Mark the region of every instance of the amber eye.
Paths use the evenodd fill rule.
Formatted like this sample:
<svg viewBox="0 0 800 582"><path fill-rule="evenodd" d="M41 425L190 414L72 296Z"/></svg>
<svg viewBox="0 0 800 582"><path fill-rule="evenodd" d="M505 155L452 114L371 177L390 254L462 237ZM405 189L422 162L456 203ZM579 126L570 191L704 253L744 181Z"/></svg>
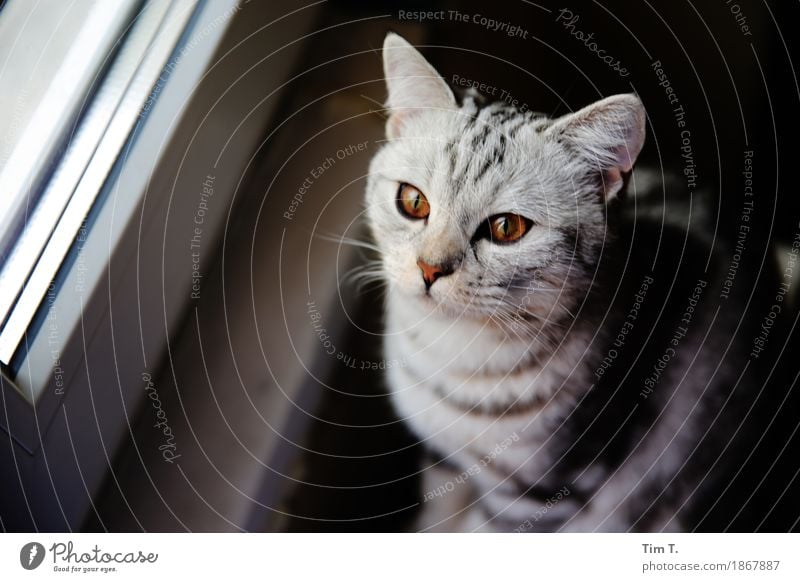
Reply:
<svg viewBox="0 0 800 582"><path fill-rule="evenodd" d="M489 218L489 226L490 236L492 241L502 243L515 241L521 238L527 231L531 223L529 220L519 215L509 213L495 216Z"/></svg>
<svg viewBox="0 0 800 582"><path fill-rule="evenodd" d="M404 183L399 186L397 201L399 209L405 216L415 219L424 219L428 217L430 212L430 206L425 195L415 187L409 184Z"/></svg>

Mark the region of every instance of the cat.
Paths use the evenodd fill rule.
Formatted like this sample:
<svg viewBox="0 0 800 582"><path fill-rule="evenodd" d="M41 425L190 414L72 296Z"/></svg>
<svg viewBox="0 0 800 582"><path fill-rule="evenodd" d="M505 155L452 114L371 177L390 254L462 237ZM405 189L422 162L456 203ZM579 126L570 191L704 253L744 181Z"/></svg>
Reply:
<svg viewBox="0 0 800 582"><path fill-rule="evenodd" d="M387 283L384 346L386 360L406 362L387 371L388 390L396 412L437 459L424 473L419 531L679 531L696 527L706 514L708 492L727 475L718 461L736 426L724 416L733 413L746 390L734 391L735 376L719 357L738 353L727 339L733 322L706 307L721 271L716 259L705 261L705 245L679 229L625 222L622 217L633 167L646 139L646 113L636 94L613 95L557 119L499 102L486 103L472 90L459 101L440 75L415 48L395 33L388 33L382 50L387 93L386 142L371 160L366 191L367 219Z"/></svg>

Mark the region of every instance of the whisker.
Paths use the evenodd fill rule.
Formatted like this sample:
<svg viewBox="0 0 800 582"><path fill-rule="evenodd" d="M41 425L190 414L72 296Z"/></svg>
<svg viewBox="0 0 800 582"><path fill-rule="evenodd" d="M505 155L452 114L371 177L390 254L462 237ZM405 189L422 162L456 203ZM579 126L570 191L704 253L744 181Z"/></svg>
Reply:
<svg viewBox="0 0 800 582"><path fill-rule="evenodd" d="M515 289L527 291L534 293L541 291L560 292L573 291L574 289L565 286L556 288L532 287L530 285L526 286L514 285L506 285L500 287L507 289Z"/></svg>
<svg viewBox="0 0 800 582"><path fill-rule="evenodd" d="M573 320L576 319L576 316L564 305L560 303L557 303L557 306L564 310Z"/></svg>
<svg viewBox="0 0 800 582"><path fill-rule="evenodd" d="M518 322L511 319L509 315L497 310L490 317L509 338L509 333L513 334L516 338L522 341L530 341L535 342L546 349L548 348L547 344L540 339L539 334L525 326L518 326ZM541 364L536 354L531 354L537 364Z"/></svg>
<svg viewBox="0 0 800 582"><path fill-rule="evenodd" d="M375 283L382 285L387 282L386 273L382 260L369 260L352 268L343 275L342 282L344 284L354 285L357 292L363 292L367 290L369 285Z"/></svg>
<svg viewBox="0 0 800 582"><path fill-rule="evenodd" d="M351 246L363 248L380 253L381 249L376 245L362 240L356 239L342 235L329 235L317 233L316 238L330 242Z"/></svg>
<svg viewBox="0 0 800 582"><path fill-rule="evenodd" d="M523 314L543 323L543 324L558 325L549 319L527 309L520 305L515 304L506 302L507 306L513 309L513 315L520 316ZM520 319L525 319L524 317L520 317Z"/></svg>

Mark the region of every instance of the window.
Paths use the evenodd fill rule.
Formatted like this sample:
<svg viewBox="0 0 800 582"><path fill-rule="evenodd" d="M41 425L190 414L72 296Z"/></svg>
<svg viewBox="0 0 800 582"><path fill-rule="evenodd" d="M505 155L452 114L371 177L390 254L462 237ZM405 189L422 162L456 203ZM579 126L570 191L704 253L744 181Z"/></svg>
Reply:
<svg viewBox="0 0 800 582"><path fill-rule="evenodd" d="M0 13L0 81L4 86L17 88L0 96L0 107L12 113L0 121L5 139L0 154L0 254L3 260L0 269L0 363L12 366L26 333L83 226L85 220L138 121L145 117L170 71L168 60L196 7L196 2L150 2L143 5L137 0L113 2L78 1L67 3L49 0L33 4L16 0L7 3Z"/></svg>

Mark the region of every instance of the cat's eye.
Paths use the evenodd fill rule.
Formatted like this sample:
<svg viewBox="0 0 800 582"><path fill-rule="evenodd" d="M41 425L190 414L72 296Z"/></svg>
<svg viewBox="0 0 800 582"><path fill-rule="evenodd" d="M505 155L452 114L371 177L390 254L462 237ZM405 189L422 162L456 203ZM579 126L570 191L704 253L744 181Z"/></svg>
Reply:
<svg viewBox="0 0 800 582"><path fill-rule="evenodd" d="M401 183L398 192L397 201L398 207L402 214L413 219L426 219L430 213L430 206L427 199L421 191L415 187L406 183Z"/></svg>
<svg viewBox="0 0 800 582"><path fill-rule="evenodd" d="M513 242L520 239L527 231L531 225L531 221L517 214L506 213L506 214L497 215L489 218L488 222L490 239L494 242L502 243Z"/></svg>

